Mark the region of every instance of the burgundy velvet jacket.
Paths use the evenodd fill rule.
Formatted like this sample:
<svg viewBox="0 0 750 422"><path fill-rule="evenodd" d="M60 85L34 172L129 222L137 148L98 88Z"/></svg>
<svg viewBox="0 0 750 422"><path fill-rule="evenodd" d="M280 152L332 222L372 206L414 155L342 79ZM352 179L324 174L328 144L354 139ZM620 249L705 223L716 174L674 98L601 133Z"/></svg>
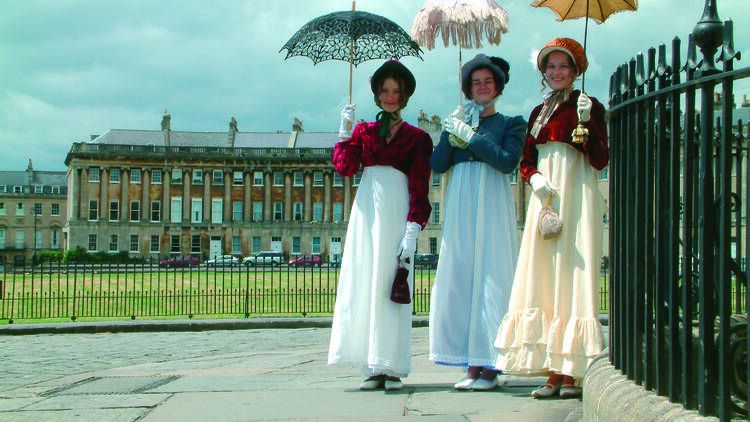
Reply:
<svg viewBox="0 0 750 422"><path fill-rule="evenodd" d="M408 189L410 196L410 205L407 220L414 222L424 228L431 212L431 205L428 198L430 172L429 161L433 149L432 140L426 132L405 122L400 127L388 144L380 145L379 138L380 122L368 122L357 124L349 140L339 142L335 145L333 157L333 164L336 170L344 177L352 176L365 167L383 165L392 167L408 176Z"/></svg>
<svg viewBox="0 0 750 422"><path fill-rule="evenodd" d="M572 133L578 124L577 109L577 101L580 94L579 89L570 93L569 100L559 104L557 108L553 113L546 126L542 128L535 139L530 133L533 126L542 108L542 104L538 105L532 112L528 121L526 141L522 153L522 158L520 162L520 175L527 184L532 174L537 173L538 155L537 145L549 142L564 142L585 154L594 169L601 170L608 164L607 128L604 120L605 111L604 107L596 98L591 97L592 102L591 119L583 124L589 131L588 141L583 144L572 143Z"/></svg>

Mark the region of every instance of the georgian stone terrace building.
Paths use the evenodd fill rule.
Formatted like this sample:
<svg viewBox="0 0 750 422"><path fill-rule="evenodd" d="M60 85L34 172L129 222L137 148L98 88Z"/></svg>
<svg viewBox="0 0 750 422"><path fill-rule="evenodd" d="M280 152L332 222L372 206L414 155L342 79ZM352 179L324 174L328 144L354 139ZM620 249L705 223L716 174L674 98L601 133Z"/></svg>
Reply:
<svg viewBox="0 0 750 422"><path fill-rule="evenodd" d="M349 212L361 175L343 179L335 171L330 160L338 134L304 132L297 120L289 133L246 133L237 131L237 122L232 118L227 132L192 132L170 131L170 115L164 115L161 130L110 130L88 142L74 143L66 158L68 191L66 232L68 248L82 247L91 252L104 251L111 253L126 251L135 256L162 258L172 255L196 255L202 260L218 255L248 256L263 250L281 251L287 255L318 254L326 261L339 256L343 250ZM429 196L433 209L429 222L418 241L418 253L439 253L444 194L448 175L432 174ZM520 236L531 190L515 174L512 181ZM436 145L440 134L439 118L420 113L419 126L428 131ZM606 196L606 182L602 183L602 191Z"/></svg>

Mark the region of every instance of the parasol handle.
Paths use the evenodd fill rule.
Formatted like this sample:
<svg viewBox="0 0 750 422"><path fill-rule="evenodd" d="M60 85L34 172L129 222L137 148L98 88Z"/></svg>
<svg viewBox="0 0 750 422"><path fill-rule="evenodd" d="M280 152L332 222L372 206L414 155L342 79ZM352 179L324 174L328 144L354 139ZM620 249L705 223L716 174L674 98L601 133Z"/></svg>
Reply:
<svg viewBox="0 0 750 422"><path fill-rule="evenodd" d="M462 80L462 51L461 46L459 41L459 73L458 71L459 76L458 81L459 79L459 104L463 106L463 101Z"/></svg>
<svg viewBox="0 0 750 422"><path fill-rule="evenodd" d="M354 40L351 40L350 45L350 64L349 87L349 95L348 104L352 104L352 90L353 68L353 56ZM354 0L352 2L352 11L356 11L356 1ZM350 130L352 129L352 122L347 122L347 129Z"/></svg>
<svg viewBox="0 0 750 422"><path fill-rule="evenodd" d="M583 47L584 60L586 60L586 52L587 36L589 16L589 0L587 0L586 3L586 12L585 23L584 42ZM585 71L582 75L582 85L581 92L585 94Z"/></svg>

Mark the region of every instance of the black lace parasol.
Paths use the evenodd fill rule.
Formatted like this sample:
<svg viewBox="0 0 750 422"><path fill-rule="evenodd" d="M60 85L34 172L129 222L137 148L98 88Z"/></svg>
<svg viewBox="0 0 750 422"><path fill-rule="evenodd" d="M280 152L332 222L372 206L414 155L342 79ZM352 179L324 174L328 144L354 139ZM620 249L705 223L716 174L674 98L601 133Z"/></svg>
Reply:
<svg viewBox="0 0 750 422"><path fill-rule="evenodd" d="M404 56L414 56L421 58L422 51L417 43L398 25L385 17L362 11L351 10L332 13L313 19L296 32L279 51L288 50L285 59L295 56L309 57L315 64L327 60L340 60L348 62L356 66L365 61L376 59L399 59Z"/></svg>

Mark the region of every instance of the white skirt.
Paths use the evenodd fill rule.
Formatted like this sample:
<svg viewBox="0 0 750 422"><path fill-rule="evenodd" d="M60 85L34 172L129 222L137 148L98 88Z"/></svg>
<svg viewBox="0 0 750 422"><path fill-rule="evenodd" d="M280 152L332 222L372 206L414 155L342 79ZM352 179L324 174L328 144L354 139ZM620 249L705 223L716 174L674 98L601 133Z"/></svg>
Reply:
<svg viewBox="0 0 750 422"><path fill-rule="evenodd" d="M538 146L539 154L538 168L559 191L551 200L551 206L558 211L564 227L558 238L545 240L538 233L538 216L543 204L534 194L530 200L508 312L500 327L495 345L500 349L496 366L507 373L523 375L541 375L553 371L580 379L593 359L602 352L604 346L598 308L600 264L602 253L604 203L598 187L598 172L590 164L584 154L564 143L550 142Z"/></svg>
<svg viewBox="0 0 750 422"><path fill-rule="evenodd" d="M452 167L444 204L445 210L439 261L430 304L430 359L437 363L450 365L494 367L498 353L493 344L498 329L507 309L517 255L516 213L508 175L498 171L485 163L465 162Z"/></svg>
<svg viewBox="0 0 750 422"><path fill-rule="evenodd" d="M398 264L397 252L404 234L409 207L408 179L405 174L389 166L365 167L351 210L342 260L328 359L328 364L360 367L363 376L383 373L404 378L411 371L411 305L398 304L390 301L390 292ZM409 284L413 290L413 274L410 270Z"/></svg>

